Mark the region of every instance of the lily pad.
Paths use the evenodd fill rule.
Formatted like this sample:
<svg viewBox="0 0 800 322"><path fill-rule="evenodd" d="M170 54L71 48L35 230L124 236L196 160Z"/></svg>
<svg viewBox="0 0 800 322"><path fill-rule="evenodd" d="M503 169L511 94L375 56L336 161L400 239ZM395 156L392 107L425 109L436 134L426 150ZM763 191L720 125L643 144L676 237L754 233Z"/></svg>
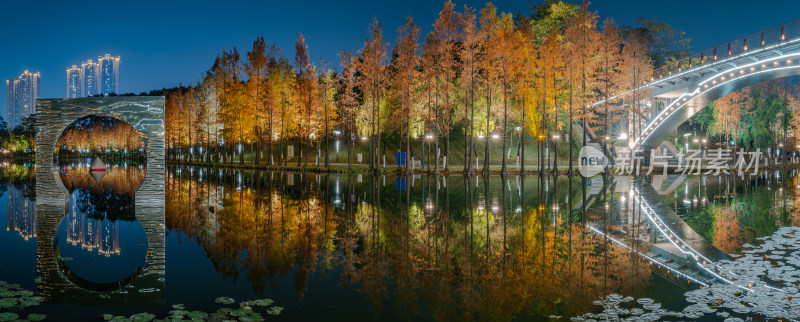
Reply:
<svg viewBox="0 0 800 322"><path fill-rule="evenodd" d="M227 305L232 304L236 301L232 298L228 297L220 297L214 300L216 301L214 302Z"/></svg>
<svg viewBox="0 0 800 322"><path fill-rule="evenodd" d="M274 301L270 299L262 299L254 301L255 305L262 306L267 306L272 305L272 304Z"/></svg>
<svg viewBox="0 0 800 322"><path fill-rule="evenodd" d="M249 309L241 308L242 309L238 309L230 313L230 315L238 317L245 316L251 314L253 311Z"/></svg>
<svg viewBox="0 0 800 322"><path fill-rule="evenodd" d="M230 308L221 308L216 312L221 313L227 315L228 315L234 311L234 309Z"/></svg>
<svg viewBox="0 0 800 322"><path fill-rule="evenodd" d="M271 315L279 315L283 309L283 307L277 306L273 306L267 310L267 313Z"/></svg>
<svg viewBox="0 0 800 322"><path fill-rule="evenodd" d="M37 306L41 304L42 300L41 298L35 297L29 297L31 298L26 298L21 301L20 304L21 305L24 307Z"/></svg>
<svg viewBox="0 0 800 322"><path fill-rule="evenodd" d="M27 320L32 321L40 321L45 320L47 316L44 314L32 313L34 314L30 314L27 316Z"/></svg>
<svg viewBox="0 0 800 322"><path fill-rule="evenodd" d="M200 311L193 311L188 313L188 317L193 320L200 320L204 319L208 317L208 313L207 313Z"/></svg>
<svg viewBox="0 0 800 322"><path fill-rule="evenodd" d="M239 317L239 320L243 322L253 322L264 321L264 319L261 315L256 313L256 314L244 316Z"/></svg>
<svg viewBox="0 0 800 322"><path fill-rule="evenodd" d="M19 317L19 315L15 313L10 312L6 312L4 313L0 313L0 322L5 322L17 320Z"/></svg>
<svg viewBox="0 0 800 322"><path fill-rule="evenodd" d="M8 309L18 304L18 299L14 298L2 298L4 299L0 299L0 307Z"/></svg>
<svg viewBox="0 0 800 322"><path fill-rule="evenodd" d="M130 320L136 322L149 322L155 319L155 315L148 313L137 313L139 314L135 314L130 317Z"/></svg>

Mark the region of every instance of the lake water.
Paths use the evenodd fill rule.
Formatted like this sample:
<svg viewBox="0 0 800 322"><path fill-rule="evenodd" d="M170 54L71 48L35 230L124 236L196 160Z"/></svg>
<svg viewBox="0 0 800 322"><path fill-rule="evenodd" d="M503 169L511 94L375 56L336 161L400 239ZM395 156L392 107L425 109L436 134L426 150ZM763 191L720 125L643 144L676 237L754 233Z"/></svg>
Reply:
<svg viewBox="0 0 800 322"><path fill-rule="evenodd" d="M571 177L565 176L413 177L296 173L167 166L163 223L137 217L136 189L145 176L147 166L118 164L102 175L89 172L84 161L61 166L56 172L66 188L62 218L45 218L36 206L34 170L30 164L4 164L0 171L0 222L7 225L0 233L0 280L34 291L45 300L42 305L23 309L18 313L42 312L52 320L102 320L101 314L129 315L145 311L164 317L174 304L184 304L188 310L216 311L218 297L231 297L238 301L270 298L284 310L270 320L536 320L554 316L570 317L603 310L593 302L612 294L651 299L667 310L679 311L689 304L684 293L724 281L695 262L731 261L767 236L800 223L800 211L793 205L798 196L796 171L762 173L756 177L711 176Z"/></svg>

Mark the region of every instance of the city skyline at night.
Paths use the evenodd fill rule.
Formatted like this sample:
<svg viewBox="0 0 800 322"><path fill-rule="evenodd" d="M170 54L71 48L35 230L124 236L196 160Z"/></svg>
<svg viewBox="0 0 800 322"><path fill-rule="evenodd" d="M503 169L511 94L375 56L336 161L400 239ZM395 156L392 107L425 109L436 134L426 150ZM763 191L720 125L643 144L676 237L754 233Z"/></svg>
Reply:
<svg viewBox="0 0 800 322"><path fill-rule="evenodd" d="M107 95L120 93L119 81L120 77L120 56L113 57L109 53L103 56L98 56L97 61L89 60L80 63L80 67L73 65L66 69L67 78L66 85L66 98L90 97L96 95Z"/></svg>

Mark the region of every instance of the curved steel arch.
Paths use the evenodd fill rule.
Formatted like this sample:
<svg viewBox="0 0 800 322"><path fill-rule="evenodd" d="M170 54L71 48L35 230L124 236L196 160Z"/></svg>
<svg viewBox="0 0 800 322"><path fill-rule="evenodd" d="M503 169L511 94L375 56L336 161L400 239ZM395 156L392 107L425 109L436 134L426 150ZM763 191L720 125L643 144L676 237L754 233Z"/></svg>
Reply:
<svg viewBox="0 0 800 322"><path fill-rule="evenodd" d="M641 151L656 148L673 131L695 113L714 101L736 90L764 81L791 76L800 75L800 19L736 39L680 60L659 69L653 73L659 75L648 83L614 96L595 102L594 107L610 101L629 100L632 93L643 91L648 98L637 98L638 101L646 101L647 105L658 106L652 102L656 100L666 103L663 109L656 108L647 118L647 126L634 136L630 134L628 146Z"/></svg>
<svg viewBox="0 0 800 322"><path fill-rule="evenodd" d="M728 68L717 73L701 79L686 92L673 99L663 110L652 118L641 134L634 143L634 147L646 150L655 148L672 132L693 115L714 101L737 90L762 82L791 76L800 75L800 52L789 55L783 55L774 58Z"/></svg>

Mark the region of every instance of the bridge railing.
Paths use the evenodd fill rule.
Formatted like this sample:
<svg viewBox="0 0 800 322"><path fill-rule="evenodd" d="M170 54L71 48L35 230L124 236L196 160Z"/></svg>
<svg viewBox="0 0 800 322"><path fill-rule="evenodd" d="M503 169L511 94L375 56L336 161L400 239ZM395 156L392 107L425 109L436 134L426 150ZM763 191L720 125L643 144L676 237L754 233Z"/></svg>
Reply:
<svg viewBox="0 0 800 322"><path fill-rule="evenodd" d="M726 57L738 55L740 53L770 46L782 42L795 39L800 38L800 20L796 20L785 24L774 27L731 41L684 58L656 69L653 74L654 79L659 78L697 66L713 62Z"/></svg>

